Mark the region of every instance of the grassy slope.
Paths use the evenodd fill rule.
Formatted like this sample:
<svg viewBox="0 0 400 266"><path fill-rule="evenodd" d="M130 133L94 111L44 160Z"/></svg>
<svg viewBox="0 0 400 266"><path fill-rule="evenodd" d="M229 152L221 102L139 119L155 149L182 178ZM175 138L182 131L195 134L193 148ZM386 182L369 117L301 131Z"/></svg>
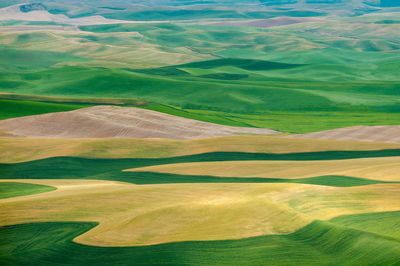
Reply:
<svg viewBox="0 0 400 266"><path fill-rule="evenodd" d="M278 130L283 132L300 133L306 133L326 130L357 125L397 125L400 118L400 114L396 113L390 114L384 112L366 111L368 112L356 111L270 111L265 113L249 114L244 114L214 111L184 109L176 107L164 105L148 105L147 109L153 110L187 118L219 124L233 126L254 127L269 128ZM73 103L63 104L53 104L51 99L46 103L36 102L31 100L22 102L9 100L0 100L3 104L0 110L0 119L4 119L30 115L61 111L66 111L86 107L95 104L116 104L121 105L143 107L142 104L137 105L133 99L89 99L58 98L58 100ZM87 100L88 104L79 104ZM28 96L23 98L31 99L33 97Z"/></svg>
<svg viewBox="0 0 400 266"><path fill-rule="evenodd" d="M192 109L203 106L199 109L244 113L259 112L271 110L293 110L314 111L320 110L335 111L345 110L364 111L369 107L370 111L387 110L399 99L396 90L397 86L395 82L380 84L380 91L376 90L377 82L319 82L303 80L252 78L242 80L225 80L183 75L174 76L145 74L124 70L110 70L98 68L70 67L62 67L25 74L2 76L2 80L6 83L1 86L4 91L12 93L27 94L38 94L56 96L109 98L119 96L119 98L140 98ZM358 105L352 106L338 97L360 97ZM321 86L324 86L326 90L336 94L334 98L321 93ZM370 96L382 95L382 99L371 101ZM6 84L14 84L13 89L8 88ZM208 74L219 73L216 71L208 71ZM213 94L213 99L205 97ZM296 103L295 99L302 100ZM213 88L212 94L209 87ZM281 96L284 92L286 97ZM264 61L259 61L260 65Z"/></svg>
<svg viewBox="0 0 400 266"><path fill-rule="evenodd" d="M205 121L237 126L265 127L290 132L302 133L362 124L367 125L385 124L390 125L397 124L400 119L400 113L396 112L398 95L391 95L395 88L396 84L386 84L379 94L371 91L376 85L372 83L337 84L333 83L308 83L303 81L296 82L279 80L223 80L198 77L152 75L122 70L109 70L97 68L63 67L33 73L3 76L2 91L21 94L34 94L67 97L86 98L90 97L99 98L114 98L139 99L156 102L166 103L173 106L162 105L150 107L150 109ZM353 98L357 96L361 104L352 106L341 100L349 92L343 92L343 87L352 86ZM333 92L324 94L317 90L322 86ZM301 89L307 83L308 90ZM373 98L374 102L369 105L368 101ZM78 77L71 80L71 76Z"/></svg>
<svg viewBox="0 0 400 266"><path fill-rule="evenodd" d="M25 101L5 100L0 99L0 106L1 104L0 113L0 119L5 119L19 117L24 116L35 115L53 112L59 112L68 111L91 106L86 104L76 104L54 103L49 103L29 101Z"/></svg>
<svg viewBox="0 0 400 266"><path fill-rule="evenodd" d="M320 131L357 125L398 125L400 120L400 113L395 113L379 112L371 110L357 110L337 111L333 110L329 111L272 111L249 114L232 113L219 111L200 110L186 108L182 108L164 105L154 105L146 108L153 110L184 117L203 121L232 126L255 127L275 129L282 132L299 133L315 132Z"/></svg>
<svg viewBox="0 0 400 266"><path fill-rule="evenodd" d="M271 110L296 110L317 105L328 108L333 108L332 104L323 97L314 95L304 92L279 88L273 84L254 84L250 87L246 84L238 83L234 81L226 82L211 80L206 80L202 78L192 79L184 78L175 78L163 76L154 76L122 70L110 70L98 68L62 67L39 72L26 74L15 77L11 76L3 77L10 82L17 82L18 86L8 89L2 86L4 91L12 93L25 94L34 94L56 96L110 98L114 97L123 98L136 98L158 102L164 102L180 106L204 106L212 109L241 112L261 110L266 107ZM226 94L228 88L237 92ZM210 98L210 87L214 88ZM71 75L77 78L70 79ZM295 99L303 101L301 102L295 101ZM30 80L26 81L28 75ZM282 95L284 91L286 98Z"/></svg>
<svg viewBox="0 0 400 266"><path fill-rule="evenodd" d="M62 63L72 61L86 61L87 59L80 57L75 56L68 53L64 53L41 50L32 50L18 49L7 47L0 46L0 68L1 72L26 71L30 71L40 69L44 69L53 65L57 63ZM30 42L30 34L25 35L21 35L18 37L20 42Z"/></svg>
<svg viewBox="0 0 400 266"><path fill-rule="evenodd" d="M264 127L290 132L302 133L355 125L397 124L400 120L398 86L398 59L395 51L399 50L396 25L385 25L350 23L346 21L329 21L331 22L304 23L266 29L244 27L165 24L127 24L88 26L82 28L92 33L66 35L62 33L45 34L41 33L22 34L14 33L4 37L5 49L25 48L27 40L35 43L36 49L58 51L60 39L73 56L91 58L90 62L69 59L81 67L54 68L27 74L15 73L1 77L1 90L14 93L48 95L67 97L126 98L139 98L164 104L150 108L165 112L206 121L230 125ZM131 70L132 65L136 68L148 67L153 65L175 64L169 67ZM125 49L133 45L139 48L138 54ZM118 62L120 69L94 68L89 66L115 67ZM213 59L216 55L224 58L195 63L191 61ZM60 63L64 62L60 54Z"/></svg>
<svg viewBox="0 0 400 266"><path fill-rule="evenodd" d="M384 236L399 239L400 235L399 218L399 212L388 212L380 214L369 213L351 216L337 217L331 220L333 223L352 228L356 229L370 232ZM374 223L369 222L374 218Z"/></svg>
<svg viewBox="0 0 400 266"><path fill-rule="evenodd" d="M148 106L152 103L135 99L110 98L79 98L57 97L46 96L34 95L21 95L6 93L0 93L0 99L4 100L27 101L41 102L50 103L78 104L86 104L87 106L96 105L124 105L128 106L143 107Z"/></svg>
<svg viewBox="0 0 400 266"><path fill-rule="evenodd" d="M175 243L143 247L107 248L81 245L74 243L72 239L92 228L95 223L42 223L7 226L1 228L1 259L4 264L39 264L82 265L93 264L102 265L123 263L128 260L143 265L165 264L210 265L219 265L223 264L244 265L264 264L275 265L315 265L328 264L343 265L366 264L395 265L400 262L400 247L397 233L399 212L391 213L374 213L363 215L354 215L337 218L329 222L316 221L292 234L276 236L264 236L237 240ZM393 228L392 233L386 236L387 232L382 233L380 229L376 230L376 221L379 221L380 228ZM364 230L357 230L361 225Z"/></svg>
<svg viewBox="0 0 400 266"><path fill-rule="evenodd" d="M171 184L137 186L125 183L93 180L37 180L38 183L55 186L60 189L52 193L30 196L23 199L11 199L4 203L0 215L0 225L7 225L31 222L66 221L93 221L101 223L96 229L76 239L77 243L93 245L110 246L122 246L143 245L190 240L201 240L234 239L258 235L276 233L290 233L309 223L310 219L305 218L293 209L287 208L283 211L284 202L274 202L264 195L287 193L297 188L304 188L309 192L315 190L315 186L307 186L296 184ZM352 199L357 201L357 191L364 188L357 187L354 192L350 191L343 192ZM368 203L367 210L372 211L376 210L376 206L369 197L365 199ZM349 211L337 206L335 214ZM350 189L346 188L327 188L336 192ZM359 212L356 207L351 209L350 214ZM319 206L320 200L318 199L311 204ZM327 218L323 213L316 216ZM393 210L393 205L386 210ZM387 199L393 198L390 194ZM21 213L16 217L15 213ZM382 191L377 194L381 195Z"/></svg>
<svg viewBox="0 0 400 266"><path fill-rule="evenodd" d="M122 246L143 245L192 240L236 239L253 236L278 233L291 233L317 219L327 220L340 215L380 211L398 211L400 197L398 184L380 184L350 187L342 187L279 183L237 183L153 184L137 186L127 183L93 180L41 180L29 180L29 182L57 187L57 192L27 196L23 199L11 198L4 202L0 215L0 225L8 225L32 222L78 221L92 221L100 223L98 227L76 239L76 243L105 246Z"/></svg>
<svg viewBox="0 0 400 266"><path fill-rule="evenodd" d="M15 58L19 59L14 66L3 70L8 72L25 70L30 71L37 69L41 66L49 65L53 66L68 65L76 65L91 66L111 68L129 68L133 67L138 68L158 67L173 64L180 64L193 61L214 58L210 55L195 53L189 49L181 48L167 49L143 39L140 34L135 32L100 34L96 34L80 32L53 30L44 30L35 32L17 31L4 32L0 41L0 45L1 49L13 51ZM28 57L34 57L32 61L24 60L24 54ZM16 67L21 64L26 67ZM133 45L137 49L130 49Z"/></svg>
<svg viewBox="0 0 400 266"><path fill-rule="evenodd" d="M49 186L34 184L23 183L11 182L0 182L0 199L7 198L15 197L41 193L51 191L56 189L56 188Z"/></svg>

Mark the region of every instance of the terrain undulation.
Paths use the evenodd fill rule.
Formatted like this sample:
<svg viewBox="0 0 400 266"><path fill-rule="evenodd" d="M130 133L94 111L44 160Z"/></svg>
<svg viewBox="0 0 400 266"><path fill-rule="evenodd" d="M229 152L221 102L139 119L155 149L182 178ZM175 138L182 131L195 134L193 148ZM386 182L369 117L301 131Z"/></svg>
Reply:
<svg viewBox="0 0 400 266"><path fill-rule="evenodd" d="M251 0L191 1L187 0L35 1L5 0L0 3L0 265L400 265L400 4L393 0Z"/></svg>

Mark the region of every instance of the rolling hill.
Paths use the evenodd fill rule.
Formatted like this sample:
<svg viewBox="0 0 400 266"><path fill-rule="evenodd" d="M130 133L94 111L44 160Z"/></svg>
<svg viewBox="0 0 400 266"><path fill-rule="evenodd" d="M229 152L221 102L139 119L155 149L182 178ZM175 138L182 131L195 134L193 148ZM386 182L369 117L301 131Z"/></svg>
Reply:
<svg viewBox="0 0 400 266"><path fill-rule="evenodd" d="M126 138L161 138L186 139L207 138L219 136L226 136L238 134L253 134L266 135L277 134L278 132L272 130L257 128L231 127L219 125L183 118L148 110L130 107L104 106L98 106L67 112L62 112L17 118L0 121L0 130L9 134L20 137L47 137L70 138L109 138L113 137Z"/></svg>
<svg viewBox="0 0 400 266"><path fill-rule="evenodd" d="M54 0L30 1L4 0L0 2L0 265L352 265L400 265L400 38L399 7L394 0L151 0L68 1Z"/></svg>

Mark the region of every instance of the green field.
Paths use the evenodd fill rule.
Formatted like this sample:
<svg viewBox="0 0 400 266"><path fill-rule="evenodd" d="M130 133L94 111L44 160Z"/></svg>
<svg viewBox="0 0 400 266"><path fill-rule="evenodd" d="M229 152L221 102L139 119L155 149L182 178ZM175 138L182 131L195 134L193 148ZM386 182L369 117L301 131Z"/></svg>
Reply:
<svg viewBox="0 0 400 266"><path fill-rule="evenodd" d="M6 81L1 84L5 92L21 94L31 94L62 97L75 97L77 102L82 98L94 97L98 99L105 98L114 98L139 99L156 103L160 102L168 104L149 106L150 109L171 114L204 121L236 126L266 127L286 132L303 133L356 125L396 125L400 119L397 102L398 95L393 95L395 84L388 84L378 96L375 92L368 92L374 87L373 83L338 84L308 83L308 90L300 89L303 82L283 81L252 81L245 79L235 80L231 78L225 80L210 78L214 74L204 74L198 78L186 74L182 75L164 76L139 73L123 70L108 70L96 68L65 67L38 72L5 77ZM316 89L320 86L330 86L331 92L323 93ZM352 92L344 92L343 87L352 86ZM69 80L68 76L79 75L79 79ZM357 99L358 105L349 105L353 99ZM208 91L211 87L213 91L211 99ZM14 86L12 90L4 87ZM226 94L227 89L232 92Z"/></svg>
<svg viewBox="0 0 400 266"><path fill-rule="evenodd" d="M192 109L180 108L168 105L153 105L145 108L152 110L197 120L214 123L232 126L255 127L275 129L282 132L297 133L304 133L320 131L357 125L398 125L400 120L400 115L396 112L389 114L383 111L362 110L330 111L327 110L323 111L302 111L298 110L288 111L283 111L277 110L265 112L245 114L216 111Z"/></svg>
<svg viewBox="0 0 400 266"><path fill-rule="evenodd" d="M5 119L26 116L31 115L35 115L54 112L58 112L69 111L90 106L91 105L79 104L74 104L52 103L38 102L30 101L26 101L6 100L0 99L0 103L1 107L0 112L0 119Z"/></svg>
<svg viewBox="0 0 400 266"><path fill-rule="evenodd" d="M395 33L398 29L398 24L375 24L373 20L381 21L382 17L365 16L358 18L345 18L295 24L269 28L225 25L173 23L119 24L81 26L82 33L51 32L6 33L1 44L6 55L19 59L11 68L3 66L8 75L0 75L0 90L11 94L49 96L79 100L83 98L105 99L120 98L128 100L136 99L151 102L150 109L190 118L227 125L261 127L294 133L304 133L357 125L396 125L400 122L398 83L398 61L399 38ZM118 9L113 11L113 16L129 16L130 12ZM368 21L368 31L357 22ZM35 43L35 51L26 46L26 42ZM184 12L176 17L188 15ZM126 47L138 47L133 50ZM61 51L58 47L67 47ZM214 9L209 15L213 16Z"/></svg>
<svg viewBox="0 0 400 266"><path fill-rule="evenodd" d="M40 193L51 191L56 189L56 188L48 186L33 184L24 183L8 182L0 182L0 199L22 196Z"/></svg>

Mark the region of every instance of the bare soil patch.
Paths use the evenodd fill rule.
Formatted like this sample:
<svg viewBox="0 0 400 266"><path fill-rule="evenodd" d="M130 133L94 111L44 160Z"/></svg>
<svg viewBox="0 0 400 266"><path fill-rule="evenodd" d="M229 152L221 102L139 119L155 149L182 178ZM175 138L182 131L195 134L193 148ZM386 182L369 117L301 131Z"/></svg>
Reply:
<svg viewBox="0 0 400 266"><path fill-rule="evenodd" d="M14 136L23 137L43 137L66 138L158 138L181 139L195 139L242 134L270 135L279 133L271 129L235 127L219 125L175 116L149 110L131 107L103 106L97 106L66 112L60 112L9 119L0 121L0 130Z"/></svg>

